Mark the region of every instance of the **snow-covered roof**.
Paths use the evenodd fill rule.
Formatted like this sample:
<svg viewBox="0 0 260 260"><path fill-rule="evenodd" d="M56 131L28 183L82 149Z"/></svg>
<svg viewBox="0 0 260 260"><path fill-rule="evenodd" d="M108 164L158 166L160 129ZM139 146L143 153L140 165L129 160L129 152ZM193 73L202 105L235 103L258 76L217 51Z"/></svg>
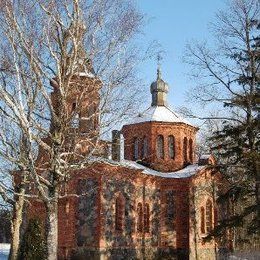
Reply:
<svg viewBox="0 0 260 260"><path fill-rule="evenodd" d="M78 76L82 76L91 78L95 78L95 75L91 72L82 72L78 73Z"/></svg>
<svg viewBox="0 0 260 260"><path fill-rule="evenodd" d="M205 160L210 158L211 156L211 154L205 154L201 155L199 159L201 159Z"/></svg>
<svg viewBox="0 0 260 260"><path fill-rule="evenodd" d="M141 113L137 116L131 121L127 124L133 124L145 122L160 122L179 123L184 123L189 125L193 125L183 118L178 114L170 109L169 107L163 106L151 106L143 112Z"/></svg>
<svg viewBox="0 0 260 260"><path fill-rule="evenodd" d="M127 160L115 161L109 159L101 158L96 158L98 157L92 159L96 162L102 162L107 163L114 166L120 166L132 169L141 170L143 174L165 178L173 178L177 179L182 178L188 178L194 175L199 171L204 168L206 167L204 166L200 166L197 164L193 164L186 167L178 171L170 172L160 172L149 168L138 163L134 161Z"/></svg>
<svg viewBox="0 0 260 260"><path fill-rule="evenodd" d="M142 173L149 175L161 177L166 178L187 178L193 176L195 173L205 167L198 166L198 164L196 164L190 165L180 170L172 172L167 172L167 173L154 170L144 166L134 161L123 160L120 162L118 162L120 165L128 167L132 167L137 169L141 169L143 170Z"/></svg>

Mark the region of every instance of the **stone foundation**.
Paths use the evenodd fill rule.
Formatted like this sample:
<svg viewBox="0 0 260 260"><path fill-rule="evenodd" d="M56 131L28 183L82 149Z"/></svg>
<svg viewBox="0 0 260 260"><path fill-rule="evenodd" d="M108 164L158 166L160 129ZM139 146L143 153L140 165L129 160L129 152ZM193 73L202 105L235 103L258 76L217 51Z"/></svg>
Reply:
<svg viewBox="0 0 260 260"><path fill-rule="evenodd" d="M153 260L189 260L189 254L188 250L168 248L166 249L151 248L135 248L105 249L101 250L97 249L85 249L83 248L73 252L70 260L84 260L88 259L95 260L134 260L138 259Z"/></svg>

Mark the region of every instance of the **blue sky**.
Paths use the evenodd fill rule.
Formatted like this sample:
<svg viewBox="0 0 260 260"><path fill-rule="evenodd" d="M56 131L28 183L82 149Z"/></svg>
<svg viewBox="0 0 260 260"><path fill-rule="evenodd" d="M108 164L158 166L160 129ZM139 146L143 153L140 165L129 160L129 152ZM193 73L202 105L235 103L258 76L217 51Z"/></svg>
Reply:
<svg viewBox="0 0 260 260"><path fill-rule="evenodd" d="M145 38L146 42L158 41L165 52L162 63L162 69L163 79L170 84L170 91L168 95L169 104L174 108L187 105L185 101L185 93L192 84L189 80L188 74L189 68L183 63L182 58L184 54L185 44L194 40L207 40L213 43L209 28L209 23L213 21L216 11L225 7L225 0L137 0L137 4L141 11L145 14L147 23L144 28ZM150 60L141 65L140 69L140 73L145 82L146 90L149 91L150 83L156 78L156 70L157 64L156 60ZM150 104L150 100L147 101L146 107Z"/></svg>

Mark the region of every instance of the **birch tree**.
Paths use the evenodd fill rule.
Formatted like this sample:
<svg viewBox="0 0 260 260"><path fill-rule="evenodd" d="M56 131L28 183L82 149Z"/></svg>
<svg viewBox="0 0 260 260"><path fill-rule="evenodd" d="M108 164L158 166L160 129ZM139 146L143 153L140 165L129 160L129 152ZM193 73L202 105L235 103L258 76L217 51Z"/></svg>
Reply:
<svg viewBox="0 0 260 260"><path fill-rule="evenodd" d="M27 162L28 162L24 144L26 140L23 129L18 127L11 109L5 104L5 99L1 91L1 109L0 113L1 117L0 146L1 167L0 182L0 194L2 201L12 209L11 234L11 248L9 256L9 259L17 259L19 250L20 240L20 234L24 209L25 201L33 196L27 193L26 192L29 178L28 173ZM1 68L2 72L1 83L1 90L7 91L9 97L12 98L16 95L17 91L13 92L11 89L7 90L8 88L7 83L8 79L4 76L11 72L2 64ZM31 110L30 109L24 113L28 116ZM17 176L17 172L19 172L19 176Z"/></svg>
<svg viewBox="0 0 260 260"><path fill-rule="evenodd" d="M198 118L204 119L219 120L218 128L211 136L212 150L219 159L218 167L226 177L230 187L222 199L232 200L232 202L239 205L239 210L235 210L222 226L232 228L242 225L244 230L257 239L260 223L260 196L259 185L260 181L259 160L259 77L260 51L259 47L260 11L259 0L233 0L228 2L227 10L217 12L215 21L212 26L216 42L216 49L208 47L206 43L189 45L187 49L187 62L194 68L192 76L198 84L194 88L192 98L204 106L213 109L219 111L217 116L206 115ZM248 236L244 233L244 239Z"/></svg>
<svg viewBox="0 0 260 260"><path fill-rule="evenodd" d="M58 203L61 187L70 177L71 172L89 162L89 158L98 153L101 147L100 137L117 122L129 116L135 105L138 88L140 82L136 76L135 67L140 58L138 50L132 40L139 31L142 21L142 17L131 0L98 0L92 1L62 0L10 1L6 0L1 3L1 23L2 27L1 50L1 61L3 69L0 87L2 118L12 130L12 136L7 138L8 131L1 129L2 147L9 139L14 143L11 147L15 152L18 144L22 144L19 155L9 153L2 148L1 156L14 167L13 175L18 176L18 183L29 183L34 192L28 195L19 193L18 198L28 197L38 195L43 202L46 210L47 259L57 259L57 237ZM82 99L87 95L91 95L89 87L79 89L81 92L72 108L68 108L68 101L73 91L78 90L75 78L85 77L99 87L98 96L100 103L92 112L84 118L85 123L93 125L93 118L100 118L100 124L96 127L88 127L89 131L82 136L81 131L72 131L72 125L80 109ZM87 151L82 155L81 146L87 146ZM55 103L50 92L55 92L56 98ZM38 156L39 152L44 156L44 161ZM12 249L15 251L13 259L17 257L17 249ZM92 107L91 101L86 109ZM13 140L20 140L16 144Z"/></svg>

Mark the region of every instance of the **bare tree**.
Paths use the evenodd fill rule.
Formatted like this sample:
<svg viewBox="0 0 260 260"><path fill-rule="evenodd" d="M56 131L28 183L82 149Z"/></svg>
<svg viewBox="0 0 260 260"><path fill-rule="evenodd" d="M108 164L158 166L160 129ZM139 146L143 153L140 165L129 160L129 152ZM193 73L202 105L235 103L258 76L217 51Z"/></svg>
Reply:
<svg viewBox="0 0 260 260"><path fill-rule="evenodd" d="M10 249L9 259L17 259L20 242L20 234L25 202L31 195L26 192L28 185L29 175L28 177L27 164L28 160L25 152L24 141L22 133L23 133L22 129L19 129L16 123L15 123L9 110L2 101L1 106L1 120L2 126L0 134L1 137L0 142L1 170L0 179L0 195L4 203L10 207L11 207L12 216L11 227L11 251ZM3 82L5 82L5 77L2 77ZM16 175L19 171L19 176ZM6 85L2 87L7 87Z"/></svg>
<svg viewBox="0 0 260 260"><path fill-rule="evenodd" d="M259 72L260 48L259 50L260 8L259 1L255 0L233 0L228 2L228 8L224 11L217 12L216 21L212 27L216 37L216 49L209 48L206 43L200 44L189 45L187 49L187 62L193 66L193 77L198 83L192 93L192 98L204 106L219 111L217 116L206 115L197 118L215 120L220 120L218 127L211 137L213 151L220 159L218 166L226 176L230 184L229 190L226 195L234 201L239 201L239 205L243 205L243 209L238 211L227 221L225 226L229 226L233 227L245 223L249 224L246 228L257 236L257 230L259 230L260 212L260 202L259 185L260 181L259 162Z"/></svg>
<svg viewBox="0 0 260 260"><path fill-rule="evenodd" d="M138 50L132 40L138 32L143 18L130 0L104 0L86 1L70 0L58 1L54 0L46 1L7 1L2 2L1 20L2 30L1 47L3 51L1 55L2 73L0 88L2 120L13 130L10 135L7 129L1 129L1 156L15 168L11 174L17 178L16 184L30 183L33 193L27 194L19 192L17 198L32 197L38 194L46 209L47 259L57 259L57 231L58 203L61 187L71 176L72 171L89 163L89 158L94 155L99 154L103 147L100 137L117 122L129 116L135 104L140 82L136 76L135 67L140 58ZM13 250L13 260L17 257L18 244ZM14 153L17 148L18 154Z"/></svg>

